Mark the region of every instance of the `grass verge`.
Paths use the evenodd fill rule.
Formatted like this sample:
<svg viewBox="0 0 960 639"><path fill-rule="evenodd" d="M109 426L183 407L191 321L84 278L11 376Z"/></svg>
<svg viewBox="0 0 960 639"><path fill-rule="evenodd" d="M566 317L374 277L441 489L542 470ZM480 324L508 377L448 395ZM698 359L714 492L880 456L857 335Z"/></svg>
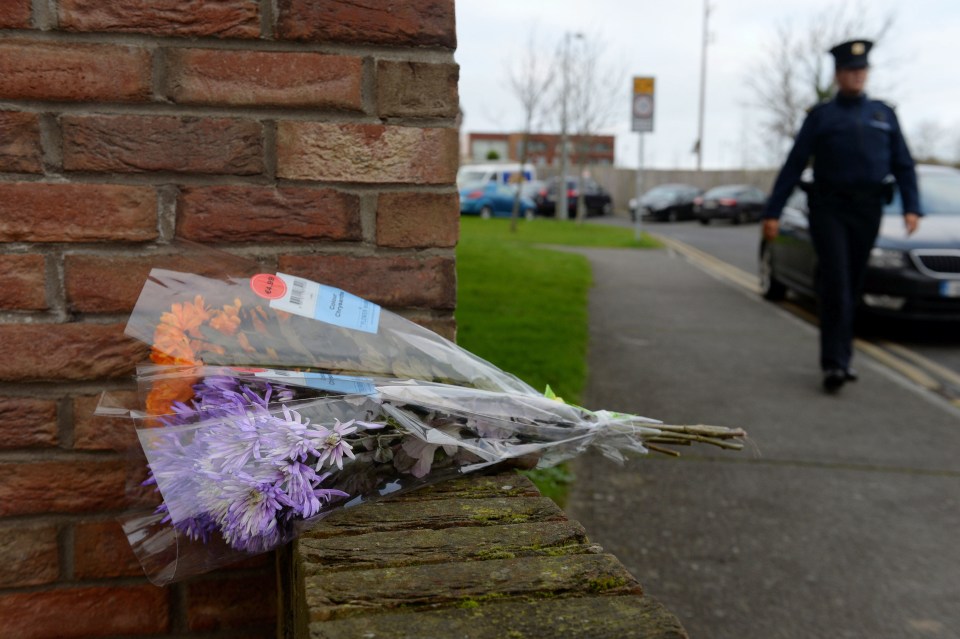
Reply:
<svg viewBox="0 0 960 639"><path fill-rule="evenodd" d="M515 375L540 391L548 385L568 402L579 405L586 377L587 305L591 275L588 260L580 255L546 249L543 245L622 248L644 248L659 245L646 234L637 243L632 229L550 220L519 221L516 233L510 231L509 220L495 219L461 218L461 238L457 250L458 301L456 314L459 345ZM544 494L562 505L571 476L567 468L561 467L529 473Z"/></svg>

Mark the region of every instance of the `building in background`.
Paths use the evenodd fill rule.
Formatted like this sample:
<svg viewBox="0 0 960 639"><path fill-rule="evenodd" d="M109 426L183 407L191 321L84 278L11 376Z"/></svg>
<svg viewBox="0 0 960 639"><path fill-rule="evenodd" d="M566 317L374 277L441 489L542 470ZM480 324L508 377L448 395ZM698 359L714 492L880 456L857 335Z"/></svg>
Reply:
<svg viewBox="0 0 960 639"><path fill-rule="evenodd" d="M492 160L507 160L519 162L522 154L523 132L512 133L469 133L467 137L467 161L472 162L484 162ZM614 165L615 135L596 135L594 136L568 136L568 160L571 166L581 165L581 156L585 157L584 165ZM560 166L561 137L559 134L548 134L538 133L530 135L528 147L527 162L541 166Z"/></svg>

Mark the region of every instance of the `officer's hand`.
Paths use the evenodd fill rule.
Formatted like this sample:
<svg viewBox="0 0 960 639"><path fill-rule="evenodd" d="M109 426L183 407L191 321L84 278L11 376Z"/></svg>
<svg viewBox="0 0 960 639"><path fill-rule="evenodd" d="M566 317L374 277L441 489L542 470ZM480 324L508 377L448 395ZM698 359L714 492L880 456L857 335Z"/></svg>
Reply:
<svg viewBox="0 0 960 639"><path fill-rule="evenodd" d="M777 238L779 229L779 220L775 219L763 219L762 238L767 241L772 241Z"/></svg>
<svg viewBox="0 0 960 639"><path fill-rule="evenodd" d="M913 234L917 230L919 226L920 216L915 213L906 213L904 216L904 221L907 233L908 236Z"/></svg>

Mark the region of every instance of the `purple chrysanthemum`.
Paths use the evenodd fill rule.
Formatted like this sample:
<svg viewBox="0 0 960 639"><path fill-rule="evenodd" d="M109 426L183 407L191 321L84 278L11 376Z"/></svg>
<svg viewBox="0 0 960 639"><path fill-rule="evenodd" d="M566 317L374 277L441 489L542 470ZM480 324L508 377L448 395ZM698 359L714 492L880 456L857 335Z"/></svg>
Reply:
<svg viewBox="0 0 960 639"><path fill-rule="evenodd" d="M277 484L281 480L280 471L256 477L245 473L239 473L219 483L220 497L221 502L217 519L224 539L227 543L238 549L257 552L271 548L283 541L277 522L278 515L286 502L285 496Z"/></svg>
<svg viewBox="0 0 960 639"><path fill-rule="evenodd" d="M353 420L342 422L335 418L333 426L311 425L311 421L279 401L294 399L291 390L261 382L246 384L227 376L214 376L195 386L196 396L192 404L177 404L174 415L166 422L169 428L155 429L145 447L150 458L151 478L162 492L169 521L191 539L207 541L211 533L218 530L228 544L240 550L257 551L271 548L283 541L293 519L315 517L327 502L350 495L340 490L319 487L331 474L319 472L325 464L343 469L343 458L356 459L347 438L362 430L383 428L386 424Z"/></svg>
<svg viewBox="0 0 960 639"><path fill-rule="evenodd" d="M344 440L345 436L355 433L357 429L353 419L342 424L337 418L332 428L322 428L323 433L319 441L315 442L320 453L316 465L318 472L325 462L329 461L330 466L336 465L339 469L343 469L343 460L344 454L351 459L355 458L351 445Z"/></svg>

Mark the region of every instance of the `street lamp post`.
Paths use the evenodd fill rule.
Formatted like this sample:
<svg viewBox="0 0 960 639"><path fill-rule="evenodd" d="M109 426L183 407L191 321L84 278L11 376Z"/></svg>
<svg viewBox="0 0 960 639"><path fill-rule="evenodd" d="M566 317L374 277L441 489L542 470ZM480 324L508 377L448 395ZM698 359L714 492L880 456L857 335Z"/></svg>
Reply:
<svg viewBox="0 0 960 639"><path fill-rule="evenodd" d="M709 0L704 0L703 28L701 56L701 65L699 97L698 135L695 148L697 156L697 164L696 168L699 173L702 169L705 101L705 94L707 58L707 51L709 36L708 23L710 11Z"/></svg>
<svg viewBox="0 0 960 639"><path fill-rule="evenodd" d="M558 195L555 214L556 219L568 219L568 201L566 185L566 178L568 162L568 112L569 86L570 42L571 37L583 38L583 34L579 32L565 32L562 45L561 60L562 69L561 106L560 174L558 184Z"/></svg>

